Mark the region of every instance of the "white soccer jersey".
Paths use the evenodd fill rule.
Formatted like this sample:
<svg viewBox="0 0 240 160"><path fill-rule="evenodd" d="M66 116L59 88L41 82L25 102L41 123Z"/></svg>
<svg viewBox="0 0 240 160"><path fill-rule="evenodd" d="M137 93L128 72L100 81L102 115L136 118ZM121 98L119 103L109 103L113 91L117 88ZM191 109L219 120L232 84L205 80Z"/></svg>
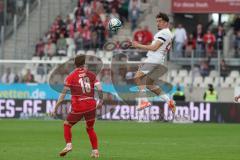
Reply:
<svg viewBox="0 0 240 160"><path fill-rule="evenodd" d="M165 28L161 30L154 35L154 40L153 38L152 44L153 44L157 41L163 42L162 43L162 44L157 51L148 51L147 56L147 58L145 62L152 63L156 63L163 64L165 62L165 58L167 54L171 47L173 36L173 35L169 29L170 28Z"/></svg>

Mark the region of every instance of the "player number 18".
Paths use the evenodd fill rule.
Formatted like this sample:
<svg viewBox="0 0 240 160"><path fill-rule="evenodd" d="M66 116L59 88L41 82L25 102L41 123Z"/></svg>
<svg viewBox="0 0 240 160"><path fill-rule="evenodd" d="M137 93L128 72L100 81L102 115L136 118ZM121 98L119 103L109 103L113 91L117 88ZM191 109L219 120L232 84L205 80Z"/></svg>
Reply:
<svg viewBox="0 0 240 160"><path fill-rule="evenodd" d="M79 80L80 86L81 84L82 92L85 93L90 93L91 91L91 89L89 77L81 77Z"/></svg>

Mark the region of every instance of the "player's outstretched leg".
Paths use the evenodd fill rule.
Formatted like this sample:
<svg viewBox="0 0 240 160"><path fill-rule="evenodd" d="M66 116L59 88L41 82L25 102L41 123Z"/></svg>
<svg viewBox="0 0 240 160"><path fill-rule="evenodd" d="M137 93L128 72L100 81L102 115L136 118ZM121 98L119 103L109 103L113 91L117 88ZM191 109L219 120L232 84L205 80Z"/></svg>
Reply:
<svg viewBox="0 0 240 160"><path fill-rule="evenodd" d="M64 137L66 142L66 146L65 147L59 154L61 157L65 156L68 152L72 151L72 136L71 129L73 124L71 124L67 121L64 121Z"/></svg>
<svg viewBox="0 0 240 160"><path fill-rule="evenodd" d="M142 84L142 79L144 78L145 74L141 71L137 71L137 72L134 78L135 82L137 85L139 89L139 95L138 102L137 111L143 110L144 109L150 106L151 106L151 104L146 97L145 99L144 97L144 93L145 95L144 90L145 86L143 85Z"/></svg>
<svg viewBox="0 0 240 160"><path fill-rule="evenodd" d="M173 113L177 112L176 111L176 104L174 100L170 99L167 103L169 108L170 108Z"/></svg>
<svg viewBox="0 0 240 160"><path fill-rule="evenodd" d="M152 105L151 102L150 102L145 98L139 98L138 101L137 111L140 111L146 108L151 106Z"/></svg>
<svg viewBox="0 0 240 160"><path fill-rule="evenodd" d="M154 80L153 80L149 77L147 77L146 81L147 87L149 90L159 96L160 95L162 91L161 90L158 86L154 85ZM171 110L174 114L176 110L176 105L175 101L169 98L168 95L164 94L165 95L161 95L161 98L167 102L169 109L171 109Z"/></svg>

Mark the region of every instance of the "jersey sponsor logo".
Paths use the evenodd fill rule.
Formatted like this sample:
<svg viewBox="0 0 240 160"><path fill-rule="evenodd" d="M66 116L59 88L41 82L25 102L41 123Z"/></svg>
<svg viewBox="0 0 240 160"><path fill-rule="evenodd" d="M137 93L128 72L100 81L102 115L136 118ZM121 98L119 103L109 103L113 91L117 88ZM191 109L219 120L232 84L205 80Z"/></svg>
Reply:
<svg viewBox="0 0 240 160"><path fill-rule="evenodd" d="M239 117L235 115L240 115L240 105L233 103L216 103L194 102L182 102L177 104L176 109L175 118L174 116L175 121L179 121L188 120L195 122L214 122L235 123L239 123ZM140 112L136 112L136 104L132 101L129 101L125 104L121 103L117 105L113 105L106 102L103 107L97 110L97 115L98 119L109 120L137 120L162 121L169 121L173 120L171 111L169 111L166 104L162 102L156 102L150 107ZM33 118L49 118L47 114L52 112L56 104L56 100L49 100L17 99L0 99L0 118L20 118L24 119ZM66 114L71 112L71 101L65 101L60 107L58 111L58 115L63 117L57 117L64 119ZM232 114L232 110L236 110L236 114Z"/></svg>
<svg viewBox="0 0 240 160"><path fill-rule="evenodd" d="M210 108L211 104L209 103L200 103L197 105L193 103L195 102L191 102L188 104L186 103L182 106L176 106L176 114L173 116L172 112L169 111L168 104L164 102L164 106L163 111L160 106L156 105L154 105L141 111L140 112L136 111L136 106L132 105L116 105L118 106L107 105L103 108L101 117L103 118L101 119L114 120L142 120L157 121L155 120L162 121L173 121L171 120L179 121L186 120L190 121L203 122L207 122L211 121L211 117L210 116L211 110Z"/></svg>

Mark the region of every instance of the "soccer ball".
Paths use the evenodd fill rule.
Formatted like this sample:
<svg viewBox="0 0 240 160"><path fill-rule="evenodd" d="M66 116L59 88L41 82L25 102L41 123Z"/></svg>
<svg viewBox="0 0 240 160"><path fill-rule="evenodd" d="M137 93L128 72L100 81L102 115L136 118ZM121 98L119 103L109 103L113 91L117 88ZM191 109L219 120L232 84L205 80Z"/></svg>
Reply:
<svg viewBox="0 0 240 160"><path fill-rule="evenodd" d="M119 29L120 29L122 25L121 21L117 18L111 18L109 21L108 26L110 31L114 31L115 32Z"/></svg>

